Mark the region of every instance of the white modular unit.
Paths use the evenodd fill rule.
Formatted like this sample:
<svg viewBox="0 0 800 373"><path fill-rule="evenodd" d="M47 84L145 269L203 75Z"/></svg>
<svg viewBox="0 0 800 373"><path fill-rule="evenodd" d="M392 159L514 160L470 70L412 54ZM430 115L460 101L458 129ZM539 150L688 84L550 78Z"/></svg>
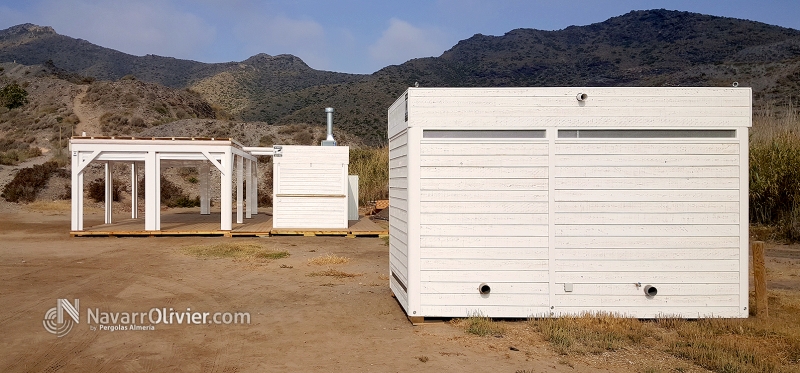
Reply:
<svg viewBox="0 0 800 373"><path fill-rule="evenodd" d="M273 228L348 229L348 181L349 147L343 146L288 146L274 146L273 165Z"/></svg>
<svg viewBox="0 0 800 373"><path fill-rule="evenodd" d="M390 287L409 317L461 317L480 314L492 317L524 317L606 312L633 317L748 317L748 129L751 125L751 90L747 88L410 88L388 110L390 166Z"/></svg>

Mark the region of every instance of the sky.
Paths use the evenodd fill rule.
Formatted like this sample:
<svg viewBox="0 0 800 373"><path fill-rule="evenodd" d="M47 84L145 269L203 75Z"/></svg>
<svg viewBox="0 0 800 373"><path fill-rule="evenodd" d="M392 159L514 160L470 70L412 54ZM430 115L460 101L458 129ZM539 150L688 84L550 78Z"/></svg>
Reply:
<svg viewBox="0 0 800 373"><path fill-rule="evenodd" d="M677 10L746 19L800 30L800 0L619 0L615 1L597 0L405 0L401 1L363 0L94 0L4 0L0 5L0 30L23 23L54 27L57 33L135 55L152 54L205 62L241 61L261 52L271 55L294 54L314 69L351 73L372 73L386 66L399 64L414 58L438 56L462 40L477 34L500 35L517 28L557 30L573 25L589 25L636 10L661 9Z"/></svg>

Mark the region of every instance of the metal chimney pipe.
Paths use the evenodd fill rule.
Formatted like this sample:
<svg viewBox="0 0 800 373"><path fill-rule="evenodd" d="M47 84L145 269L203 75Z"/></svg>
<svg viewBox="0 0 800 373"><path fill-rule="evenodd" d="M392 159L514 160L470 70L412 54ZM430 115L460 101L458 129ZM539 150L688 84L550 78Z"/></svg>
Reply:
<svg viewBox="0 0 800 373"><path fill-rule="evenodd" d="M336 142L333 136L333 117L334 109L331 107L326 107L325 111L327 115L327 138L321 142L321 146L336 146Z"/></svg>

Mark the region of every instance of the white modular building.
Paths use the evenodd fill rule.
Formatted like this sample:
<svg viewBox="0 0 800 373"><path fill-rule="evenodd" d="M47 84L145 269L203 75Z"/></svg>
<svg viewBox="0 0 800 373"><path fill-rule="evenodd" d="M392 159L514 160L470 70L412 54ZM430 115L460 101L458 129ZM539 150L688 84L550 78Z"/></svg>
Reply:
<svg viewBox="0 0 800 373"><path fill-rule="evenodd" d="M273 228L299 228L344 229L348 228L348 184L349 146L284 146L274 146L273 161ZM358 220L356 203L354 220ZM357 202L357 195L350 199Z"/></svg>
<svg viewBox="0 0 800 373"><path fill-rule="evenodd" d="M390 160L390 287L409 317L464 317L478 314L491 317L544 317L604 312L633 317L748 317L748 130L752 121L752 94L750 88L410 88L387 110Z"/></svg>

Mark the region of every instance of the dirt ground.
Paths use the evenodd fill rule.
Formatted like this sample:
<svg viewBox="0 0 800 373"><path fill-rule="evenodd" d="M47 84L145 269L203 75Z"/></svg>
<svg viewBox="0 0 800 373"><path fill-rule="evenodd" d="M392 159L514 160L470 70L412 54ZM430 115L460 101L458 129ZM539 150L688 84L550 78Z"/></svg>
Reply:
<svg viewBox="0 0 800 373"><path fill-rule="evenodd" d="M639 372L654 359L673 367L682 364L669 356L631 351L564 362L543 340L517 339L513 330L501 338L472 336L453 323L444 322L412 327L388 287L388 250L383 240L376 238L310 237L230 238L214 237L70 238L68 211L42 213L0 201L0 352L0 372L49 371L135 372L146 371L258 372L271 371L414 372L575 372L590 371ZM206 312L250 312L250 325L155 325L155 330L141 331L91 330L86 321L87 307L104 312L146 312L155 307ZM287 258L261 262L226 259L200 259L183 253L183 246L248 241L292 254ZM45 330L42 319L58 298L79 299L80 320L67 335L59 338ZM779 255L798 252L769 246L771 272L781 280L780 286L799 287L797 258L784 258ZM312 277L307 275L326 268L309 265L307 259L329 253L350 258L350 263L334 266L339 270L362 275L350 278ZM100 212L87 215L87 227L102 222ZM525 328L524 320L516 327Z"/></svg>

